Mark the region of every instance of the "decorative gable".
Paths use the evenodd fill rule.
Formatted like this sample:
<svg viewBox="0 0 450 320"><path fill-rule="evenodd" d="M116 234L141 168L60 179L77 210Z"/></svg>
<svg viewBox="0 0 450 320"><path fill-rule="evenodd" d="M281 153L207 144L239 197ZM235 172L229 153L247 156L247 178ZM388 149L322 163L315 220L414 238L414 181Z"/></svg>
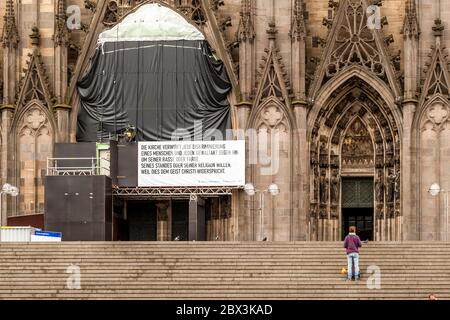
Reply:
<svg viewBox="0 0 450 320"><path fill-rule="evenodd" d="M29 55L31 60L27 62L28 66L25 76L22 80L19 98L17 102L17 110L24 106L29 102L33 100L37 100L43 103L47 108L51 108L53 104L51 94L48 88L48 80L45 74L44 65L41 59L41 55L36 48L33 53Z"/></svg>
<svg viewBox="0 0 450 320"><path fill-rule="evenodd" d="M382 35L382 31L377 29L376 20L373 29L368 22L368 18L373 14L368 8L367 0L341 0L338 5L337 11L330 30L321 62L316 74L311 90L312 96L315 96L321 87L327 82L335 76L356 65L362 69L376 76L389 85L398 96L400 92L400 87L396 78L394 68L390 60L385 43L390 37L385 40ZM378 26L381 28L381 21Z"/></svg>
<svg viewBox="0 0 450 320"><path fill-rule="evenodd" d="M449 98L450 90L450 77L447 66L446 54L440 42L440 38L443 28L443 26L440 20L435 20L436 25L432 28L436 34L436 43L433 49L432 57L427 74L427 76L423 87L422 94L423 98L429 97L439 94Z"/></svg>

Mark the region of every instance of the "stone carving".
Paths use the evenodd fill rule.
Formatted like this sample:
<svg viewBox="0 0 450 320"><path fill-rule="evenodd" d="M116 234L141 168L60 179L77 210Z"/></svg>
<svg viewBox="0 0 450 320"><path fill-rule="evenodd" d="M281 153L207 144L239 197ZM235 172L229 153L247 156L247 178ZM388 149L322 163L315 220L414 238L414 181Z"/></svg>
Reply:
<svg viewBox="0 0 450 320"><path fill-rule="evenodd" d="M1 39L3 44L3 47L16 48L19 41L19 36L17 27L15 19L15 15L14 6L13 0L6 0L6 13L4 17L4 22Z"/></svg>
<svg viewBox="0 0 450 320"><path fill-rule="evenodd" d="M331 219L335 219L333 220L339 219L339 213L338 206L336 205L332 205L330 209L330 215Z"/></svg>
<svg viewBox="0 0 450 320"><path fill-rule="evenodd" d="M394 187L395 198L399 203L400 199L401 183L400 180L401 175L399 170L396 175L395 181L394 184L395 184Z"/></svg>
<svg viewBox="0 0 450 320"><path fill-rule="evenodd" d="M323 169L320 178L320 200L322 204L324 204L328 203L328 194L329 180L326 175L326 171L324 170Z"/></svg>
<svg viewBox="0 0 450 320"><path fill-rule="evenodd" d="M311 146L310 157L310 161L311 165L316 165L318 164L317 153L317 145L314 143L312 143Z"/></svg>
<svg viewBox="0 0 450 320"><path fill-rule="evenodd" d="M316 205L312 205L310 208L310 219L317 219L318 217L318 210Z"/></svg>
<svg viewBox="0 0 450 320"><path fill-rule="evenodd" d="M376 179L375 184L376 201L382 203L384 200L384 185L383 172L380 170Z"/></svg>
<svg viewBox="0 0 450 320"><path fill-rule="evenodd" d="M333 173L331 177L331 202L332 204L336 204L339 203L339 190L340 180L339 175L338 177L339 171L337 170L333 170Z"/></svg>
<svg viewBox="0 0 450 320"><path fill-rule="evenodd" d="M305 36L306 32L304 17L304 15L303 4L301 0L295 0L294 6L293 9L293 16L290 33L291 38L295 40L299 41Z"/></svg>
<svg viewBox="0 0 450 320"><path fill-rule="evenodd" d="M318 202L319 196L319 183L318 179L314 179L313 184L314 182L313 196L313 200L314 202Z"/></svg>
<svg viewBox="0 0 450 320"><path fill-rule="evenodd" d="M320 146L319 165L320 167L325 168L329 166L329 161L328 157L327 146L325 141L322 141ZM322 138L321 136L321 140L323 140ZM326 137L325 138L326 140Z"/></svg>
<svg viewBox="0 0 450 320"><path fill-rule="evenodd" d="M387 211L387 216L390 220L391 219L395 217L395 210L393 204L388 204Z"/></svg>
<svg viewBox="0 0 450 320"><path fill-rule="evenodd" d="M319 218L323 220L328 218L328 214L326 205L321 204L319 214Z"/></svg>
<svg viewBox="0 0 450 320"><path fill-rule="evenodd" d="M330 166L333 168L339 168L339 155L335 154L335 153L332 149L330 156Z"/></svg>
<svg viewBox="0 0 450 320"><path fill-rule="evenodd" d="M438 127L444 122L448 120L449 116L449 108L446 106L440 103L435 103L430 107L428 108L427 115L428 119L437 127Z"/></svg>
<svg viewBox="0 0 450 320"><path fill-rule="evenodd" d="M418 37L420 33L420 30L417 16L416 1L414 0L407 0L407 2L405 8L406 14L405 14L403 30L403 35L406 37Z"/></svg>
<svg viewBox="0 0 450 320"><path fill-rule="evenodd" d="M274 105L275 104L271 104L267 106L263 109L262 115L262 119L263 121L268 127L273 128L277 127L279 123L283 120L283 114L278 106Z"/></svg>
<svg viewBox="0 0 450 320"><path fill-rule="evenodd" d="M240 21L237 33L237 37L238 41L246 41L248 40L253 41L256 35L255 33L253 21L252 0L242 0L241 3Z"/></svg>
<svg viewBox="0 0 450 320"><path fill-rule="evenodd" d="M55 16L55 30L53 38L56 47L57 46L67 46L69 43L69 36L66 24L67 19L65 11L66 7L65 2L65 0L58 0L58 8L57 12Z"/></svg>
<svg viewBox="0 0 450 320"><path fill-rule="evenodd" d="M395 182L397 178L397 176L391 168L387 177L387 201L388 203L392 203L394 202L395 192Z"/></svg>
<svg viewBox="0 0 450 320"><path fill-rule="evenodd" d="M42 111L40 109L36 108L29 111L28 110L26 117L25 116L25 121L31 128L36 129L44 122L46 118Z"/></svg>
<svg viewBox="0 0 450 320"><path fill-rule="evenodd" d="M32 107L26 111L18 126L20 128L21 135L27 134L34 135L38 131L41 133L49 132L48 128L46 130L42 131L44 127L48 126L48 121L47 117L40 107Z"/></svg>
<svg viewBox="0 0 450 320"><path fill-rule="evenodd" d="M358 117L353 123L348 130L346 135L342 147L342 166L345 167L353 167L351 168L360 167L365 168L374 166L374 153L372 141L370 135L365 126Z"/></svg>
<svg viewBox="0 0 450 320"><path fill-rule="evenodd" d="M384 215L383 204L378 204L376 208L375 216L376 214L376 219L380 220L384 218Z"/></svg>

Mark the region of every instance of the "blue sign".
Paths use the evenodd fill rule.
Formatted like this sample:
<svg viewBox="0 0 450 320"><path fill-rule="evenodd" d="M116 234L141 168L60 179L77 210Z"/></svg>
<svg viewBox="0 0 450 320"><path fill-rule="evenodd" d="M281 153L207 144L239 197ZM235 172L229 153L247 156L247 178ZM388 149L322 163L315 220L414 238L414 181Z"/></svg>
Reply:
<svg viewBox="0 0 450 320"><path fill-rule="evenodd" d="M39 231L35 231L34 235L37 236L47 237L62 238L62 233L60 232L55 232Z"/></svg>

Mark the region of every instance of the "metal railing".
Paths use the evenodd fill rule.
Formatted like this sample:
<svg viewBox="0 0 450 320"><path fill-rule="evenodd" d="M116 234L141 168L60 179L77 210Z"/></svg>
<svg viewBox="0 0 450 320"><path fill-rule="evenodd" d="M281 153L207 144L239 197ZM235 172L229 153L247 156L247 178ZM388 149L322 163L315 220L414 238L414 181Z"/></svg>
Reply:
<svg viewBox="0 0 450 320"><path fill-rule="evenodd" d="M92 176L103 175L110 176L110 163L108 159L102 158L90 157L92 158L47 158L47 176Z"/></svg>

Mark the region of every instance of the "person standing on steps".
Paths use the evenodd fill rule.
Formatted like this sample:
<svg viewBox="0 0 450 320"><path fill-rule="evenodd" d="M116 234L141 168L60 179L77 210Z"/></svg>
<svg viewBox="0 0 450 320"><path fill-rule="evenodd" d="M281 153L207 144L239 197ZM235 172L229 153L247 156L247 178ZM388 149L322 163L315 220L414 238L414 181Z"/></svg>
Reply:
<svg viewBox="0 0 450 320"><path fill-rule="evenodd" d="M354 276L356 281L360 280L359 257L359 250L362 246L361 240L356 234L356 227L352 226L349 229L349 234L345 237L344 244L344 248L346 249L348 265L347 274L347 281L351 281ZM354 267L354 272L352 271Z"/></svg>

